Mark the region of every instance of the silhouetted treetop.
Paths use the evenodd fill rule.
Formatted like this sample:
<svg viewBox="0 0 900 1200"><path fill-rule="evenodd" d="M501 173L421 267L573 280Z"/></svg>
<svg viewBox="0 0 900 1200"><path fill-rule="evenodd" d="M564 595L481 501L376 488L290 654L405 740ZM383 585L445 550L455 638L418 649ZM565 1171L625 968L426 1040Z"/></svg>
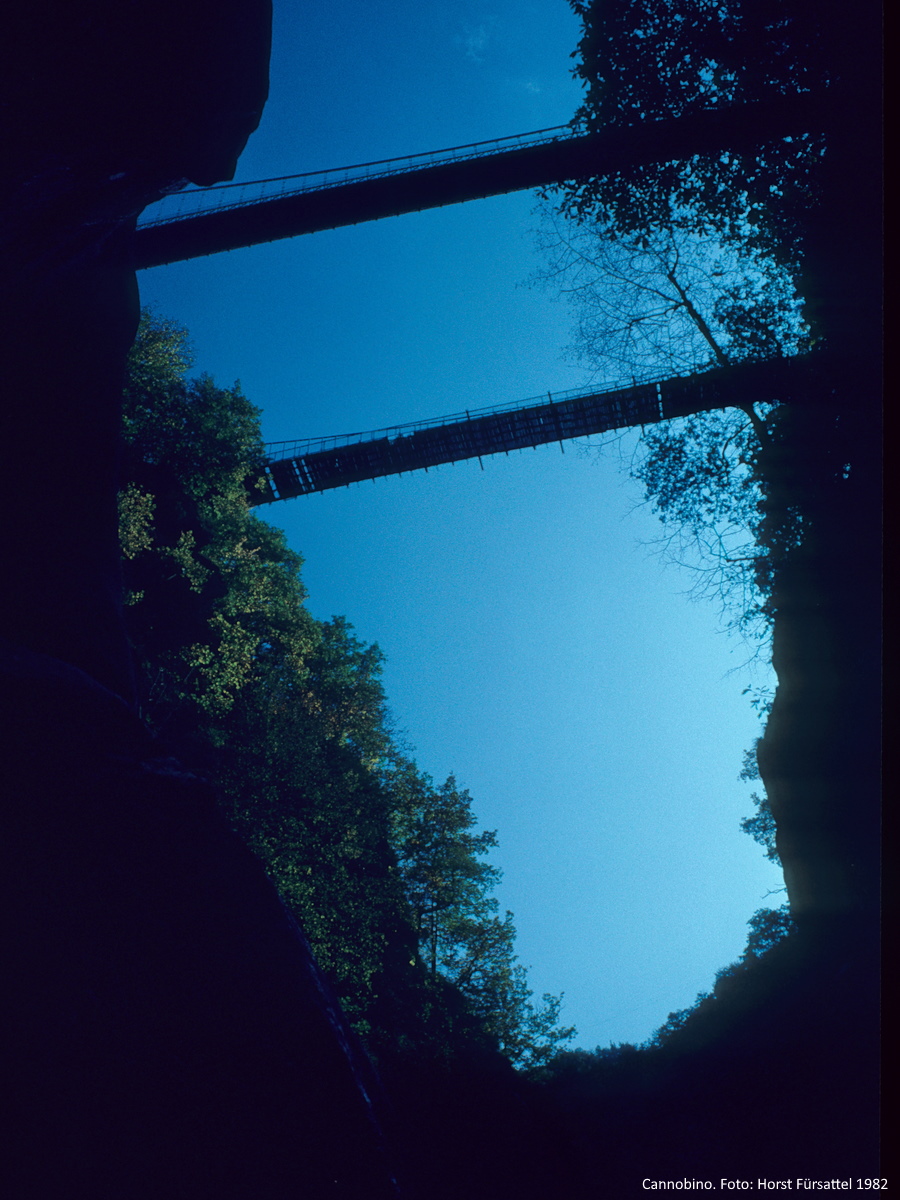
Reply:
<svg viewBox="0 0 900 1200"><path fill-rule="evenodd" d="M573 123L584 131L684 116L706 109L732 108L739 129L741 105L809 91L823 94L823 114L831 78L820 47L819 7L808 0L725 0L569 0L584 26L573 73L584 82L587 96ZM677 222L783 253L796 227L798 215L810 202L810 170L823 150L822 125L801 137L783 135L775 109L770 134L750 153L727 152L656 163L562 186L565 210L571 214L594 214L614 223L620 232L632 233Z"/></svg>

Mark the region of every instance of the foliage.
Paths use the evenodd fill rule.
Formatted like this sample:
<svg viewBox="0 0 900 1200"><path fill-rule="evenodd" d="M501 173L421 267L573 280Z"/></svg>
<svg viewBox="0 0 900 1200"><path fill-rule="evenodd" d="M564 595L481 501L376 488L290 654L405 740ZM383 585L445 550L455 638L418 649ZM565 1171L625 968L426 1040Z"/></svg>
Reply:
<svg viewBox="0 0 900 1200"><path fill-rule="evenodd" d="M787 938L796 929L787 905L783 905L778 908L764 908L757 911L748 922L750 932L744 954L745 959L761 957Z"/></svg>
<svg viewBox="0 0 900 1200"><path fill-rule="evenodd" d="M758 540L762 517L757 471L758 440L750 424L732 409L682 418L645 430L631 464L633 477L643 485L645 497L665 527L659 543L667 557L694 572L693 594L717 601L731 628L754 637L762 636L768 623L767 600L759 585L765 553Z"/></svg>
<svg viewBox="0 0 900 1200"><path fill-rule="evenodd" d="M819 6L808 0L617 0L569 0L583 27L574 72L586 85L586 96L575 123L582 130L632 125L813 90L823 95L830 81L820 55ZM796 229L813 198L809 172L822 153L822 140L816 136L785 136L775 122L770 136L750 153L726 152L665 161L576 182L563 188L563 208L569 215L615 222L616 232L628 235L678 223L699 233L714 232L727 241L793 261Z"/></svg>
<svg viewBox="0 0 900 1200"><path fill-rule="evenodd" d="M513 914L499 915L499 904L491 893L500 878L500 871L481 859L497 842L494 831L475 832L469 792L459 789L453 776L438 788L406 762L402 766L406 803L395 813L395 836L399 869L411 907L421 953L430 978L450 981L462 994L481 1027L515 1065L532 1070L551 1056L556 1046L573 1038L575 1030L558 1026L562 998L544 994L539 1005L533 1005L525 969L515 960Z"/></svg>
<svg viewBox="0 0 900 1200"><path fill-rule="evenodd" d="M461 923L472 914L489 911L493 906L485 899L499 878L499 870L480 860L483 855L497 844L496 833L486 831L476 834L469 831L475 823L468 792L459 790L452 776L437 790L428 778L415 772L411 778L407 768L403 792L406 803L395 815L395 834L400 866L429 972L434 975L440 966L445 969L458 946L462 932Z"/></svg>
<svg viewBox="0 0 900 1200"><path fill-rule="evenodd" d="M124 410L126 486L120 497L120 526L131 605L129 627L141 665L143 715L159 728L178 724L183 732L226 714L265 656L276 650L299 665L316 639L314 624L301 606L304 592L299 576L300 558L287 548L283 535L254 516L249 507L246 479L262 456L257 412L237 386L219 389L209 377L189 381L183 375L190 360L185 333L166 321L145 316L131 355Z"/></svg>
<svg viewBox="0 0 900 1200"><path fill-rule="evenodd" d="M470 797L450 779L438 789L395 746L381 680L382 652L359 641L345 618L316 622L305 608L300 556L290 550L282 533L256 516L248 499L262 459L258 412L236 386L223 390L208 377L186 378L191 358L185 332L146 312L131 358L125 397L126 481L120 496L120 530L127 590L129 628L140 669L142 714L184 760L215 779L227 815L262 861L289 907L300 921L356 1028L377 1055L418 1054L450 1058L471 1044L497 1048L518 1066L530 1067L572 1034L558 1025L560 999L548 996L535 1006L514 950L515 929L489 894L500 873L481 859L496 843L495 833L475 833Z"/></svg>
<svg viewBox="0 0 900 1200"><path fill-rule="evenodd" d="M373 1006L394 947L412 936L388 836L391 799L373 769L373 756L386 741L379 649L360 644L345 621L323 622L317 639L300 666L269 644L256 674L241 691L228 718L227 735L217 755L217 776L233 822L267 867L280 892L305 929L319 961L334 982L348 1014L363 1034L370 1032Z"/></svg>
<svg viewBox="0 0 900 1200"><path fill-rule="evenodd" d="M559 214L543 241L551 262L545 277L560 283L577 309L576 355L612 385L704 371L711 367L797 355L813 348L799 293L799 228L814 199L816 172L824 144L819 136L783 136L775 116L771 136L753 151L687 155L668 161L663 145L657 162L560 185L552 194ZM716 109L732 109L739 121L740 105L813 90L824 95L831 82L821 60L818 15L810 0L688 0L569 0L584 26L574 73L586 84L586 97L573 125L580 131L634 125ZM721 413L702 414L644 432L631 469L666 528L661 544L671 557L695 570L698 594L717 596L733 627L757 637L766 632L774 558L797 534L791 514L769 514L761 464L770 442L776 394L764 394Z"/></svg>
<svg viewBox="0 0 900 1200"><path fill-rule="evenodd" d="M781 862L776 845L776 825L767 796L763 790L763 794L751 793L751 799L756 808L756 815L741 820L741 829L765 849L766 857L776 865L781 867ZM753 748L745 752L744 765L739 777L743 782L760 781L760 774L756 757L756 743Z"/></svg>

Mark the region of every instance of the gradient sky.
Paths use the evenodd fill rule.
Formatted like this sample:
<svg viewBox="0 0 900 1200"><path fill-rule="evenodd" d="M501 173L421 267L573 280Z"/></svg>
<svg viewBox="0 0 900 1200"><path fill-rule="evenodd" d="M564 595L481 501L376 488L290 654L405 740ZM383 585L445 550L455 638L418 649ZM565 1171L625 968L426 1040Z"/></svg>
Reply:
<svg viewBox="0 0 900 1200"><path fill-rule="evenodd" d="M742 689L771 685L768 667L748 668L746 646L722 634L717 609L686 598L692 579L653 552L661 528L618 463L629 438L610 450L575 442L434 469L277 504L261 511L305 558L304 575L314 616L346 615L364 641L377 641L387 657L384 680L393 716L421 767L440 783L451 771L470 792L480 826L499 831L500 905L514 911L519 953L536 994L565 992L563 1015L584 1047L646 1039L672 1010L687 1006L744 947L747 918L759 907L783 901L781 875L738 825L752 810L750 787L736 779L760 724ZM229 386L236 378L263 413L264 438L278 440L362 430L531 397L593 382L588 371L565 356L572 320L565 304L527 283L542 263L535 247L537 197L522 193L329 232L142 273L142 301L191 330L199 370ZM271 100L239 167L238 179L253 179L402 155L565 123L581 101L570 72L579 26L564 0L448 0L311 7L277 0Z"/></svg>

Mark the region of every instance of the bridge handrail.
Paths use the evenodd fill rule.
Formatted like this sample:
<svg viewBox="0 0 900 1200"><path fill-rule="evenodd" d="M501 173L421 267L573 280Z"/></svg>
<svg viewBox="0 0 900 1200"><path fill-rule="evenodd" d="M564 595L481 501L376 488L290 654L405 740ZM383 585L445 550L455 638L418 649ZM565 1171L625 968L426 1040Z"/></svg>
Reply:
<svg viewBox="0 0 900 1200"><path fill-rule="evenodd" d="M216 185L171 193L147 208L139 221L140 229L164 225L193 216L239 208L265 200L291 196L359 181L403 174L428 166L435 166L485 157L506 149L526 148L574 137L569 125L560 125L539 130L404 156L266 179ZM162 205L178 206L175 213L159 213ZM211 196L221 197L218 203L208 203ZM265 191L269 186L279 184L281 188Z"/></svg>
<svg viewBox="0 0 900 1200"><path fill-rule="evenodd" d="M446 415L373 430L292 441L271 442L264 445L266 462L273 462L384 439L395 440L427 429L456 424L463 424L474 419L516 412L527 409L606 394L626 393L630 390L655 386L669 381L670 377L662 379L647 379L612 387L592 387L572 389L530 397L513 404L504 404Z"/></svg>

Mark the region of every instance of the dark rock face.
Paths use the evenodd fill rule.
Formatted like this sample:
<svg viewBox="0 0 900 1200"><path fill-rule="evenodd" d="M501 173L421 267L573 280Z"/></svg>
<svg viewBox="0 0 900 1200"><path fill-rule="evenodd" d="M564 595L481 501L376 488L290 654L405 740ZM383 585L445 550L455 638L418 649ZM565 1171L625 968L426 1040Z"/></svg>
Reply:
<svg viewBox="0 0 900 1200"><path fill-rule="evenodd" d="M785 419L771 474L777 484L778 504L803 513L803 545L776 579L773 661L780 680L771 719L759 749L761 771L778 825L778 843L795 918L821 926L855 919L868 930L877 928L880 906L880 782L883 325L882 192L881 5L868 0L851 9L840 5L820 6L823 55L835 97L828 132L828 149L816 174L817 190L802 218L801 245L802 286L808 314L824 346L821 370L806 402Z"/></svg>
<svg viewBox="0 0 900 1200"><path fill-rule="evenodd" d="M0 134L3 150L0 190L0 383L5 411L0 494L8 514L0 539L4 561L17 563L16 593L0 595L0 632L19 643L74 663L124 694L130 691L128 657L120 619L115 495L122 375L139 314L137 290L128 262L132 223L144 204L181 180L209 183L231 176L238 156L259 119L266 98L270 31L270 0L191 0L145 5L114 0L38 0L3 16L5 59L0 76Z"/></svg>
<svg viewBox="0 0 900 1200"><path fill-rule="evenodd" d="M3 18L4 43L7 49L0 86L7 163L52 163L111 174L140 168L152 180L186 178L205 185L231 176L244 144L259 122L267 94L272 0L162 0L149 6L128 0L36 0L27 6L14 6Z"/></svg>
<svg viewBox="0 0 900 1200"><path fill-rule="evenodd" d="M270 0L37 0L7 12L0 23L5 57L0 83L3 154L0 198L0 382L5 419L0 451L0 554L8 569L0 598L0 707L3 716L5 798L0 873L4 895L4 1114L0 1171L8 1195L120 1197L386 1197L395 1193L374 1117L375 1086L301 935L253 859L220 819L210 788L161 755L130 709L131 669L120 609L116 493L122 378L140 307L128 247L134 219L144 204L180 180L210 183L229 176L267 98Z"/></svg>
<svg viewBox="0 0 900 1200"><path fill-rule="evenodd" d="M271 889L258 863L224 824L208 786L165 757L122 701L82 673L55 660L7 649L0 662L0 706L9 747L3 769L9 796L2 840L4 1015L4 1164L10 1195L383 1197L393 1195L374 1110L375 1084L352 1046L336 1003L320 976L306 941Z"/></svg>

